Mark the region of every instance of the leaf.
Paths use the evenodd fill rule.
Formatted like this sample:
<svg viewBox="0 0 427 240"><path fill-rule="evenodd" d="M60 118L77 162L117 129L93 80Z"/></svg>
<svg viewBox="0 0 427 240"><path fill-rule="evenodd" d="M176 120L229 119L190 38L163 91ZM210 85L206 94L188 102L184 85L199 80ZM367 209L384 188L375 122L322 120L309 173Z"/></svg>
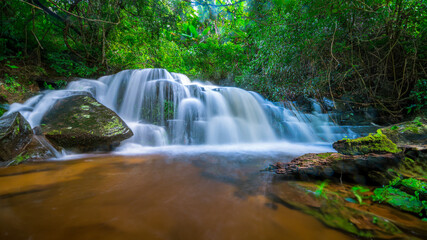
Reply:
<svg viewBox="0 0 427 240"><path fill-rule="evenodd" d="M197 30L196 29L193 25L189 25L189 29L192 35L196 38L198 38L198 34L199 35Z"/></svg>
<svg viewBox="0 0 427 240"><path fill-rule="evenodd" d="M13 69L15 69L20 68L14 65L5 64L10 68Z"/></svg>
<svg viewBox="0 0 427 240"><path fill-rule="evenodd" d="M208 26L202 33L203 36L206 36L209 32L210 28Z"/></svg>

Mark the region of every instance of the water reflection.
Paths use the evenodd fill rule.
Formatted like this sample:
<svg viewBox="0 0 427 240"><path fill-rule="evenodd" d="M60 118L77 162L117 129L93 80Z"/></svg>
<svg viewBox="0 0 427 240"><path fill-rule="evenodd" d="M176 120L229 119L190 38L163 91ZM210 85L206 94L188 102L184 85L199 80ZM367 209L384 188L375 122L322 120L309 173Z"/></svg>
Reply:
<svg viewBox="0 0 427 240"><path fill-rule="evenodd" d="M269 164L272 160L246 155L239 158L210 153L197 156L188 155L112 156L103 156L70 161L23 165L0 170L0 231L2 239L244 239L345 239L349 236L325 227L312 217L273 202L271 198L271 180L269 174L258 172L261 168Z"/></svg>

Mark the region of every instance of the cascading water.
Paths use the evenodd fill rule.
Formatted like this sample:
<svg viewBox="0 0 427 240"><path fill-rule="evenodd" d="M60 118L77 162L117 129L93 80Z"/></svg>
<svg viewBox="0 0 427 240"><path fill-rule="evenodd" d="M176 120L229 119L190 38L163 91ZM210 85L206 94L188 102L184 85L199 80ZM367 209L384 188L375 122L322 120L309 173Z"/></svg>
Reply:
<svg viewBox="0 0 427 240"><path fill-rule="evenodd" d="M114 75L101 77L97 80L82 79L78 81L71 82L65 90L47 91L30 99L25 104L12 104L8 113L20 111L33 127L38 126L43 116L58 99L77 94L91 95L122 117L134 133L133 137L123 142L148 146L177 145L196 145L205 144L209 145L288 141L297 142L331 142L346 136L351 136L352 133L333 124L329 119L328 115L321 113L319 105L313 101L314 113L304 114L296 110L290 102L286 106L269 102L256 93L233 87L223 87L197 82L192 82L184 75L176 73L170 73L164 69L143 69L141 70L125 70Z"/></svg>

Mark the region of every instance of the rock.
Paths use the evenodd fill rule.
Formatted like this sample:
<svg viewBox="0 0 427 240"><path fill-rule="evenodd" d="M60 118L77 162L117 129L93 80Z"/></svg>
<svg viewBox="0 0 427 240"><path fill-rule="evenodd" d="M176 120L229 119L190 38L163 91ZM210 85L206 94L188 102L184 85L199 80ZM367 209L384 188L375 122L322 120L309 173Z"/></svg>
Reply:
<svg viewBox="0 0 427 240"><path fill-rule="evenodd" d="M42 128L39 126L37 126L33 128L33 132L34 134L39 136L43 135Z"/></svg>
<svg viewBox="0 0 427 240"><path fill-rule="evenodd" d="M427 201L427 184L424 178L424 181L412 178L409 178L401 180L395 186L401 190L409 194L414 196L418 195L419 200L423 201Z"/></svg>
<svg viewBox="0 0 427 240"><path fill-rule="evenodd" d="M427 125L425 119L418 118L412 121L406 122L401 123L384 128L381 129L384 135L385 135L392 141L398 145L410 145L427 144Z"/></svg>
<svg viewBox="0 0 427 240"><path fill-rule="evenodd" d="M0 161L6 161L11 160L20 154L25 147L29 144L32 138L33 134L30 124L27 121L19 112L16 112L0 118Z"/></svg>
<svg viewBox="0 0 427 240"><path fill-rule="evenodd" d="M40 136L34 135L31 139L30 143L22 150L20 154L5 164L7 166L12 165L16 165L26 161L41 161L53 158L57 157L61 154L57 151L62 150L59 148L54 148L51 144L44 136Z"/></svg>
<svg viewBox="0 0 427 240"><path fill-rule="evenodd" d="M401 148L406 156L412 159L417 159L421 161L427 161L427 145L425 144L421 145L400 145L399 148Z"/></svg>
<svg viewBox="0 0 427 240"><path fill-rule="evenodd" d="M329 190L327 184L320 188L320 186L313 186L313 183L308 183L294 182L287 182L280 185L280 189L276 190L274 194L266 195L276 205L282 205L289 208L301 211L316 218L324 224L330 227L349 233L353 234L364 239L407 239L408 237L396 224L389 219L368 211L359 208L359 204L348 204L341 194L342 189L346 187L342 185L334 191Z"/></svg>
<svg viewBox="0 0 427 240"><path fill-rule="evenodd" d="M379 185L383 184L384 180L377 177L374 173L383 171L391 167L397 166L401 161L403 157L402 154L395 154L391 153L381 154L372 153L363 155L345 155L338 153L325 153L317 154L309 153L294 159L288 163L278 163L273 166L277 174L282 174L287 177L293 179L305 180L314 179L330 179L342 181L355 182L361 184L369 183Z"/></svg>
<svg viewBox="0 0 427 240"><path fill-rule="evenodd" d="M345 139L337 141L333 144L333 148L342 154L349 155L358 155L372 153L376 153L380 154L385 153L397 153L401 152L393 142L388 139L386 135L384 135L380 130L375 134L369 134L368 136L354 139Z"/></svg>
<svg viewBox="0 0 427 240"><path fill-rule="evenodd" d="M51 110L46 113L41 122L42 128L46 138L55 144L62 147L79 151L110 150L112 146L134 135L126 124L116 113L99 103L93 98L89 96L75 95L57 101L53 106Z"/></svg>
<svg viewBox="0 0 427 240"><path fill-rule="evenodd" d="M414 196L411 195L399 189L390 186L386 186L386 187L374 189L374 193L373 200L381 203L384 202L400 210L410 212L415 214L421 217L426 216L426 210L422 202Z"/></svg>
<svg viewBox="0 0 427 240"><path fill-rule="evenodd" d="M298 110L304 113L310 113L314 111L313 104L312 105L312 100L302 95L299 95L295 100L295 104Z"/></svg>

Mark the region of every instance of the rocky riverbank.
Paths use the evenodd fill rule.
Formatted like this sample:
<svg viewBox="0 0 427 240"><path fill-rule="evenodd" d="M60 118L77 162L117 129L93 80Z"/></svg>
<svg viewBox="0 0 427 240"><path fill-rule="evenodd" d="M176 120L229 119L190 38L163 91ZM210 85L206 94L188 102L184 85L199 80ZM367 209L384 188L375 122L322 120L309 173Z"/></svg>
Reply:
<svg viewBox="0 0 427 240"><path fill-rule="evenodd" d="M417 119L383 128L365 137L354 139L343 139L332 144L337 153L306 154L296 158L289 162L278 162L266 170L273 171L277 174L276 181L281 181L285 180L294 187L295 191L301 191L302 198L297 200L280 197L288 205L314 216L327 225L362 237L385 238L411 238L403 233L408 232L421 238L426 236L427 182L427 127L425 119Z"/></svg>

